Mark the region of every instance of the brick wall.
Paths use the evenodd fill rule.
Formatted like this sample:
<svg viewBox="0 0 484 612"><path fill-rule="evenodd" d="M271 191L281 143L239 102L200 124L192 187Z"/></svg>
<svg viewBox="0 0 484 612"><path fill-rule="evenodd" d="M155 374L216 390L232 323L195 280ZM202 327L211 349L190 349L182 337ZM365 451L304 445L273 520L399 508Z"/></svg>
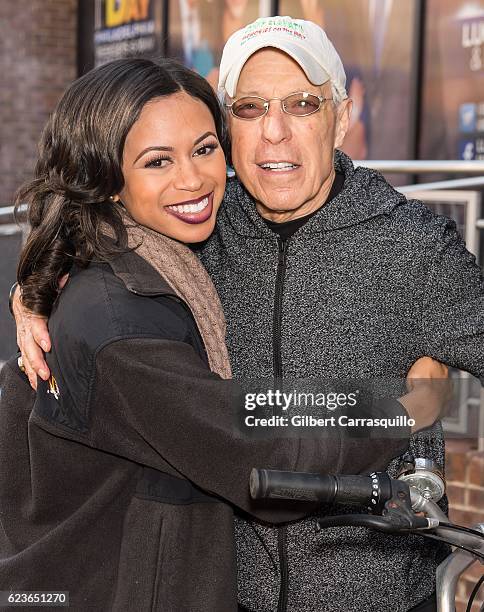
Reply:
<svg viewBox="0 0 484 612"><path fill-rule="evenodd" d="M23 181L31 176L36 157L37 145L42 128L66 85L77 76L77 0L1 0L0 6L0 205L11 203L14 192Z"/></svg>
<svg viewBox="0 0 484 612"><path fill-rule="evenodd" d="M450 505L450 521L469 527L484 521L484 452L475 450L471 441L448 440L446 444L447 450L447 468L446 472L447 482L447 489ZM468 599L477 580L482 575L484 566L480 564L474 564L463 576L459 582L457 593L457 605L456 612L465 612ZM472 612L479 612L483 603L484 595L484 586L482 586L477 599L472 608Z"/></svg>

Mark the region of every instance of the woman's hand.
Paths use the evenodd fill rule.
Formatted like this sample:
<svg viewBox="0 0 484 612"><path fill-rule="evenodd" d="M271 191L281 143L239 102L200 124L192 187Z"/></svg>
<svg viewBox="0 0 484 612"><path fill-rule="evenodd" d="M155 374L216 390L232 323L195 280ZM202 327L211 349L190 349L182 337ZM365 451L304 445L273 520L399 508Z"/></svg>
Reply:
<svg viewBox="0 0 484 612"><path fill-rule="evenodd" d="M48 380L50 376L50 371L44 358L44 353L50 351L51 347L51 343L47 325L47 318L35 314L25 308L21 301L21 290L17 286L12 303L12 308L14 315L17 328L17 343L22 355L22 360L25 372L33 389L37 390L37 375L44 380ZM62 290L68 279L68 275L64 275L59 282L59 290Z"/></svg>
<svg viewBox="0 0 484 612"><path fill-rule="evenodd" d="M410 418L415 419L415 424L412 428L412 433L430 426L444 416L452 395L452 382L449 378L447 366L429 357L422 357L413 364L407 375L407 384L408 394L399 399L407 411Z"/></svg>
<svg viewBox="0 0 484 612"><path fill-rule="evenodd" d="M430 379L448 379L448 367L444 364L431 358L426 356L418 359L411 367L407 374L407 387L410 392L414 387L415 381Z"/></svg>

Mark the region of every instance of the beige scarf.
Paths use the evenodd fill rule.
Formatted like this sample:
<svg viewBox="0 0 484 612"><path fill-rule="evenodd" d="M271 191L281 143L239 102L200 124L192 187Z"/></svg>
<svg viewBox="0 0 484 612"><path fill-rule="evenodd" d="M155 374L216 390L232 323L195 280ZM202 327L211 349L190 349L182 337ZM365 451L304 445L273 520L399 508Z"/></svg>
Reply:
<svg viewBox="0 0 484 612"><path fill-rule="evenodd" d="M166 281L177 295L187 304L192 313L203 341L211 370L225 379L231 378L231 368L227 348L225 342L226 325L221 303L211 278L194 253L185 245L143 226L139 225L124 215L124 220L128 236L129 248L135 248L135 252L146 260Z"/></svg>

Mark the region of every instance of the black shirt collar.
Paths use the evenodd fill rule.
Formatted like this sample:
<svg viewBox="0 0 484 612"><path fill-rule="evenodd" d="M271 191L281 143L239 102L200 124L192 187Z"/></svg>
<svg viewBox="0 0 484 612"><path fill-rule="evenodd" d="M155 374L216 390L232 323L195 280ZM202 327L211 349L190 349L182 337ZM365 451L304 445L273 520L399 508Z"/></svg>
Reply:
<svg viewBox="0 0 484 612"><path fill-rule="evenodd" d="M267 226L283 240L287 240L289 238L304 225L315 215L320 211L321 207L306 216L280 223L275 222L267 219L263 219ZM343 173L337 171L332 186L324 205L328 203L338 195L342 191L345 177Z"/></svg>

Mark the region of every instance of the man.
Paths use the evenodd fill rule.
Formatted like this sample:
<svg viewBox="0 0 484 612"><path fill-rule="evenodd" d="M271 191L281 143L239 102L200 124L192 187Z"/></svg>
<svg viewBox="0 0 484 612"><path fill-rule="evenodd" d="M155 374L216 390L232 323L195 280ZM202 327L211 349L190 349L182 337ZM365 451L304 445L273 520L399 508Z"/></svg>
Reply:
<svg viewBox="0 0 484 612"><path fill-rule="evenodd" d="M350 159L335 149L344 141L352 105L346 96L344 71L340 59L322 29L308 22L279 17L259 20L230 37L222 57L219 85L229 112L233 164L237 178L230 181L215 233L201 249L200 256L215 282L225 310L228 329L227 339L234 375L239 378L368 378L403 377L417 358L427 355L468 371L484 380L484 290L474 258L467 252L451 221L433 215L418 202L408 202L375 171L354 168ZM447 551L412 537L394 537L359 528L332 529L316 535L314 517L278 528L240 518L236 526L238 561L239 604L249 612L341 612L354 611L377 612L433 609L418 605L433 594L435 569ZM431 458L443 464L444 451L441 437L417 435L410 440L412 454ZM43 366L28 340L31 371ZM37 326L33 335L39 342L47 333ZM400 461L394 460L387 470L394 476ZM338 508L324 508L326 514L341 512Z"/></svg>
<svg viewBox="0 0 484 612"><path fill-rule="evenodd" d="M235 34L226 44L221 62L219 86L228 107L233 163L238 180L230 183L216 231L201 256L216 284L228 321L228 343L235 375L249 377L255 370L260 376L307 377L370 377L403 376L414 359L424 354L469 371L484 380L484 290L474 258L466 252L453 224L394 191L377 172L354 168L348 157L335 151L342 143L349 124L351 101L346 98L344 70L339 57L323 31L312 23L287 18L261 19ZM312 518L277 530L240 520L237 526L240 601L248 610L333 611L362 610L369 611L408 610L431 595L436 564L441 560L442 550L412 538L394 538L360 529L330 530L315 536ZM410 445L413 452L443 462L443 448L435 438L415 437ZM307 97L290 97L293 92L307 92Z"/></svg>

